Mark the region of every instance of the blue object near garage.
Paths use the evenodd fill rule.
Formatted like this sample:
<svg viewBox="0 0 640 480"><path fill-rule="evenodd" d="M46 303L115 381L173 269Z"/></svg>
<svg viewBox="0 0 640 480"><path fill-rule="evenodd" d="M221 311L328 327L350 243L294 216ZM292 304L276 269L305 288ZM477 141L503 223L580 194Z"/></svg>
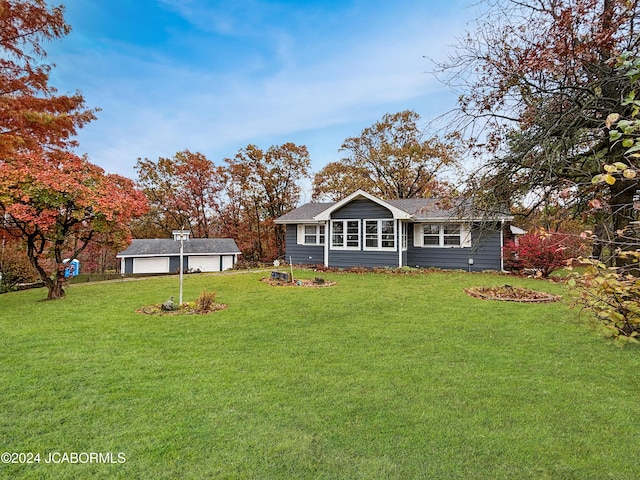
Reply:
<svg viewBox="0 0 640 480"><path fill-rule="evenodd" d="M71 260L67 259L64 259L63 262L66 266L65 267L65 275L64 273L65 278L74 277L80 274L80 264L79 260L75 259Z"/></svg>

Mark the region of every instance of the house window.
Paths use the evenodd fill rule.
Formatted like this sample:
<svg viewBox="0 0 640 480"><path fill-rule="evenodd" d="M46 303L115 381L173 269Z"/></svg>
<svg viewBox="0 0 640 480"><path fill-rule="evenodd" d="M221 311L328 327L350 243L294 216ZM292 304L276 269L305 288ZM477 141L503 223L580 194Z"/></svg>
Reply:
<svg viewBox="0 0 640 480"><path fill-rule="evenodd" d="M408 226L406 222L402 222L402 228L401 226L402 235L401 233L402 239L402 250L405 251L408 249Z"/></svg>
<svg viewBox="0 0 640 480"><path fill-rule="evenodd" d="M324 245L325 239L325 225L304 225L304 245Z"/></svg>
<svg viewBox="0 0 640 480"><path fill-rule="evenodd" d="M423 224L418 230L419 234L416 238L415 246L430 247L471 247L471 242L470 233L467 225L461 224Z"/></svg>
<svg viewBox="0 0 640 480"><path fill-rule="evenodd" d="M460 225L446 224L442 226L443 238L443 242L444 246L455 246L459 247L461 244L461 229Z"/></svg>
<svg viewBox="0 0 640 480"><path fill-rule="evenodd" d="M365 220L365 249L395 249L395 220Z"/></svg>
<svg viewBox="0 0 640 480"><path fill-rule="evenodd" d="M434 224L428 224L423 226L423 237L422 246L440 246L440 225Z"/></svg>
<svg viewBox="0 0 640 480"><path fill-rule="evenodd" d="M337 249L360 249L360 220L333 220L331 223L332 234L331 232L331 247Z"/></svg>

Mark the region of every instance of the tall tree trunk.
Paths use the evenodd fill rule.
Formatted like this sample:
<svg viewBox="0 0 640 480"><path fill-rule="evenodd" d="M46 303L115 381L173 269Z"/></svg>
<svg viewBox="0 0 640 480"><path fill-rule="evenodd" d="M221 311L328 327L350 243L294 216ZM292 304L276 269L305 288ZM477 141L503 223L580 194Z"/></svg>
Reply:
<svg viewBox="0 0 640 480"><path fill-rule="evenodd" d="M63 288L66 281L64 275L60 278L57 274L55 279L49 279L49 281L46 285L48 289L48 297L47 295L48 300L63 298L66 294Z"/></svg>
<svg viewBox="0 0 640 480"><path fill-rule="evenodd" d="M285 231L283 225L275 224L275 235L277 254L277 258L285 255L285 241L286 243L285 235Z"/></svg>

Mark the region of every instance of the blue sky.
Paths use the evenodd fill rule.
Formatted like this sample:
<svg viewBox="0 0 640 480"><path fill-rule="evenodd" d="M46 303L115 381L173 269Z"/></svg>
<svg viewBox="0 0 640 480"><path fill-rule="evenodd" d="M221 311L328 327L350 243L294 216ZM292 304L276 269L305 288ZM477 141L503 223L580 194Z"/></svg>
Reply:
<svg viewBox="0 0 640 480"><path fill-rule="evenodd" d="M338 151L343 141L388 114L411 108L421 115L425 123L455 106L456 96L427 72L431 66L423 57L443 58L476 14L467 0L385 0L305 1L225 0L65 0L66 19L73 29L68 37L47 45L48 61L56 64L50 81L62 93L82 91L88 106L101 108L97 119L79 132L80 151L108 171L135 178L134 166L138 157L156 160L186 149L201 152L218 165L250 143L264 149L290 141L308 146L314 171L342 156Z"/></svg>

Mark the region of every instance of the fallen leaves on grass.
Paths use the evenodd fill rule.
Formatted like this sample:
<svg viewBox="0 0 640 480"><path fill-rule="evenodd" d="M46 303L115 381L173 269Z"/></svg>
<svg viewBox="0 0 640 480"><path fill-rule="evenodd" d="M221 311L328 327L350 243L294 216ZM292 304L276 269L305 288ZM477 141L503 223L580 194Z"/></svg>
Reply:
<svg viewBox="0 0 640 480"><path fill-rule="evenodd" d="M559 300L563 297L521 287L506 285L501 286L479 287L472 287L464 289L467 294L473 297L488 300L508 301L528 303L537 303L554 302Z"/></svg>

